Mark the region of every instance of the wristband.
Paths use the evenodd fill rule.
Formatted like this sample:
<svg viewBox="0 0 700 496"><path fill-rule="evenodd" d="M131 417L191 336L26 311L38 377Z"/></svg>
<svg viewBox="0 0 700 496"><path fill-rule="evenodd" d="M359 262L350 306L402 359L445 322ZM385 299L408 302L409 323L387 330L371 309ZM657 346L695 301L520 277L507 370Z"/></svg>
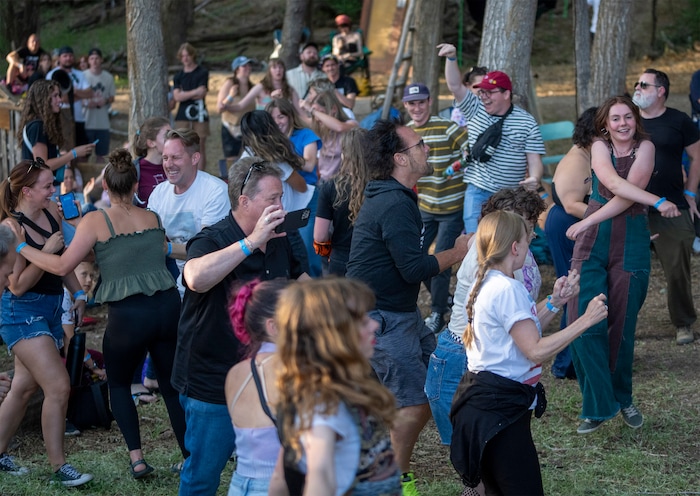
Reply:
<svg viewBox="0 0 700 496"><path fill-rule="evenodd" d="M16 249L16 253L20 253L20 252L24 247L28 245L28 243L27 242L23 242L18 245L17 245Z"/></svg>
<svg viewBox="0 0 700 496"><path fill-rule="evenodd" d="M665 197L661 197L653 206L657 209L666 201L666 199Z"/></svg>
<svg viewBox="0 0 700 496"><path fill-rule="evenodd" d="M455 61L458 59L455 57L449 57L448 55L447 59L450 61Z"/></svg>
<svg viewBox="0 0 700 496"><path fill-rule="evenodd" d="M167 245L167 250L166 257L169 257L171 255L172 251L172 243L168 242Z"/></svg>
<svg viewBox="0 0 700 496"><path fill-rule="evenodd" d="M90 359L92 358L90 353L87 353L84 358L84 362L86 362Z"/></svg>
<svg viewBox="0 0 700 496"><path fill-rule="evenodd" d="M75 149L72 149L71 151L74 159L77 159L78 157L77 153Z"/></svg>
<svg viewBox="0 0 700 496"><path fill-rule="evenodd" d="M241 249L245 256L249 256L252 255L252 252L248 247L244 240L245 239L242 239L238 242Z"/></svg>
<svg viewBox="0 0 700 496"><path fill-rule="evenodd" d="M78 299L81 296L86 294L84 290L81 289L72 294L74 299Z"/></svg>
<svg viewBox="0 0 700 496"><path fill-rule="evenodd" d="M225 101L227 103L233 102L235 98L230 95L228 95Z"/></svg>
<svg viewBox="0 0 700 496"><path fill-rule="evenodd" d="M684 194L693 198L695 198L697 194L691 191L686 189L685 191L684 189Z"/></svg>
<svg viewBox="0 0 700 496"><path fill-rule="evenodd" d="M552 297L553 296L549 295L547 296L546 309L555 314L559 312L560 308L554 306L551 302Z"/></svg>

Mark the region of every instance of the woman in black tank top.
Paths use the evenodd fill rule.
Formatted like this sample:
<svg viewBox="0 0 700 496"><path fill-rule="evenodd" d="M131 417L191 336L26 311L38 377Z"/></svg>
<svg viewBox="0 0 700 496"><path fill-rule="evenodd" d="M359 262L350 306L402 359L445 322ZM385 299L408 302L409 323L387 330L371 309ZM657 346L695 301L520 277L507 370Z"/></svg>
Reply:
<svg viewBox="0 0 700 496"><path fill-rule="evenodd" d="M81 322L85 307L84 295L73 271L62 277L45 272L17 255L8 288L3 291L0 316L0 333L15 357L15 375L10 393L0 407L0 470L17 475L25 473L25 468L17 466L6 453L11 438L19 426L30 397L40 386L44 393L42 409L42 432L49 460L59 482L69 486L80 485L92 479L91 474L82 474L66 463L64 447L65 420L70 390L69 376L58 351L63 345L63 330L61 324L61 306L64 284L73 295L78 294L75 309L78 313L77 322ZM24 160L12 169L9 177L0 186L0 219L18 234L24 228L26 241L17 246L19 252L26 244L48 253L59 253L63 247L63 236L60 228L58 207L51 200L55 190L51 169L40 158L33 161Z"/></svg>

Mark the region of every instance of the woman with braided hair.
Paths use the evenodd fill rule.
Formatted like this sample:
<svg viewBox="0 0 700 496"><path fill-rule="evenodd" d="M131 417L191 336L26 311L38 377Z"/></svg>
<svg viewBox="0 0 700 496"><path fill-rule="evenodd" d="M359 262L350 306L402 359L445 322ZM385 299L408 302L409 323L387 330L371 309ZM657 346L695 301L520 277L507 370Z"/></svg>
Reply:
<svg viewBox="0 0 700 496"><path fill-rule="evenodd" d="M510 212L498 211L487 215L480 221L476 234L476 241L479 269L467 302L467 325L463 337L468 359L468 370L459 385L452 408L451 417L454 429L451 448L451 460L467 486L474 487L482 480L487 494L544 494L537 453L530 431L530 421L533 408L538 418L545 411L546 402L540 380L543 361L553 356L586 330L606 317L605 296L601 294L591 300L585 313L568 327L552 335L542 338L542 329L550 323L559 309L551 303L552 296L536 304L522 284L513 277L514 271L522 267L528 251L530 231L523 217ZM562 305L578 292L578 280L571 275L555 281L553 292Z"/></svg>

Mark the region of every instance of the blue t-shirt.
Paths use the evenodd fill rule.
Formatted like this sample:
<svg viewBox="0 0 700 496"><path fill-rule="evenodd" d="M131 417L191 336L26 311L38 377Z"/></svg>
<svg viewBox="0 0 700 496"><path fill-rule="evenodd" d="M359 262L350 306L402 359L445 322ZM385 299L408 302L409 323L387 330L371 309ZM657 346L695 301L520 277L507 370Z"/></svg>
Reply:
<svg viewBox="0 0 700 496"><path fill-rule="evenodd" d="M303 157L304 150L305 146L316 141L318 150L320 150L322 146L322 141L315 133L315 132L308 128L295 129L290 137L291 142L293 143L295 152L300 156ZM314 171L308 172L301 170L299 172L305 180L308 185L315 185L318 180L317 167L314 167Z"/></svg>

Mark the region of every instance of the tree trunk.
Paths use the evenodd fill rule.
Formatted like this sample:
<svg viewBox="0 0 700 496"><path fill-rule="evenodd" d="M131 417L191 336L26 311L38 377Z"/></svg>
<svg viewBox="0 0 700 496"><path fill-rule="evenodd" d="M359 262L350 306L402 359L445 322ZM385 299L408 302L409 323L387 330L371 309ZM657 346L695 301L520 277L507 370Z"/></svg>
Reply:
<svg viewBox="0 0 700 496"><path fill-rule="evenodd" d="M576 108L579 115L588 108L595 105L590 96L591 60L591 45L590 24L588 14L588 6L586 0L574 0L573 6L575 47L574 54L575 62L576 84Z"/></svg>
<svg viewBox="0 0 700 496"><path fill-rule="evenodd" d="M126 20L130 100L129 123L129 136L133 137L135 132L146 119L155 116L168 116L167 100L168 86L168 79L161 24L160 0L126 0Z"/></svg>
<svg viewBox="0 0 700 496"><path fill-rule="evenodd" d="M8 52L21 48L31 34L38 32L40 19L38 13L40 12L39 5L39 0L9 0L0 2L0 32L7 43L8 48Z"/></svg>
<svg viewBox="0 0 700 496"><path fill-rule="evenodd" d="M415 28L413 40L412 75L412 81L425 84L429 87L431 95L435 95L432 102L431 114L437 114L439 107L439 92L440 58L436 56L437 51L436 46L442 42L442 34L443 16L445 9L445 0L411 0L416 2L414 18L414 24Z"/></svg>
<svg viewBox="0 0 700 496"><path fill-rule="evenodd" d="M499 0L501 1L487 1L479 60L479 65L488 67L489 71L500 70L509 75L513 84L513 94L518 96L517 104L529 111L535 106L535 102L530 102L531 88L530 61L534 31L537 6L537 0Z"/></svg>
<svg viewBox="0 0 700 496"><path fill-rule="evenodd" d="M592 50L591 64L592 80L590 92L591 101L597 106L609 97L624 93L627 62L630 44L632 0L601 0L597 28Z"/></svg>
<svg viewBox="0 0 700 496"><path fill-rule="evenodd" d="M282 48L280 58L284 63L288 69L295 67L299 65L299 55L298 50L306 17L308 6L310 0L287 0L286 10L283 23L282 40L281 38Z"/></svg>
<svg viewBox="0 0 700 496"><path fill-rule="evenodd" d="M161 31L162 29L166 60L169 65L179 64L177 57L177 51L181 44L187 41L187 36L188 28L194 24L194 0L162 0L160 11L160 16L162 19Z"/></svg>

